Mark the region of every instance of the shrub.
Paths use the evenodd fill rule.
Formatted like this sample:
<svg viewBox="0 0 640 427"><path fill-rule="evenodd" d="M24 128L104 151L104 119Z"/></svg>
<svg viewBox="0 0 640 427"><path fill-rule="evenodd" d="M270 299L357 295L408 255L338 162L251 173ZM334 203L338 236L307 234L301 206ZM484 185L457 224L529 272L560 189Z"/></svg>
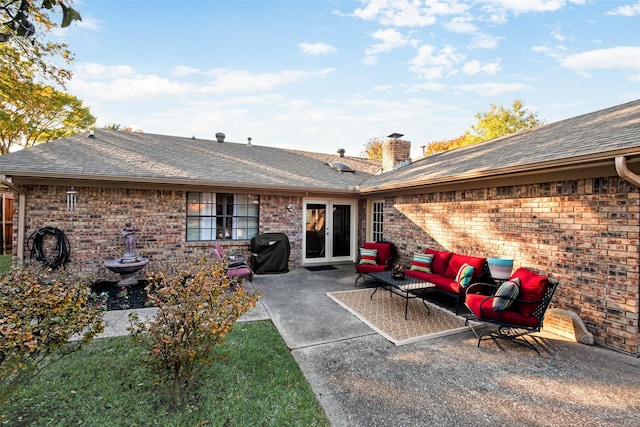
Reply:
<svg viewBox="0 0 640 427"><path fill-rule="evenodd" d="M201 366L213 363L213 348L222 342L225 335L241 315L255 305L259 297L256 292L249 292L244 288L244 283L227 277L224 264L220 261L212 261L204 258L185 266L180 266L172 274L165 270L147 275L149 283L147 290L155 305L159 310L154 320L147 322L140 321L136 314L130 315L131 323L130 331L135 340L148 350L142 362L151 368L157 376L157 382L165 386L167 394L175 405L181 405Z"/></svg>
<svg viewBox="0 0 640 427"><path fill-rule="evenodd" d="M25 266L14 269L5 275L0 276L0 389L3 396L7 396L21 380L36 372L39 364L77 349L103 330L102 318L103 312L102 308L94 303L88 279L68 275L63 271L55 271L36 266Z"/></svg>

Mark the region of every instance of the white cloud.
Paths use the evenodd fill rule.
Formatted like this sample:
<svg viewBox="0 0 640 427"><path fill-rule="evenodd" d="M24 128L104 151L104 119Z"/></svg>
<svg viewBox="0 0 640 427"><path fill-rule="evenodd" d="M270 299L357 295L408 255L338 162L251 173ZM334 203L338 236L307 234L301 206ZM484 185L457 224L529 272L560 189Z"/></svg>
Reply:
<svg viewBox="0 0 640 427"><path fill-rule="evenodd" d="M588 51L568 56L560 60L561 65L565 67L573 70L585 76L589 76L588 70L595 69L623 69L640 70L640 47L636 46L619 46L611 48Z"/></svg>
<svg viewBox="0 0 640 427"><path fill-rule="evenodd" d="M95 63L83 63L75 65L74 69L74 74L78 77L89 77L95 79L106 79L119 78L133 75L134 71L133 67L126 65L107 65Z"/></svg>
<svg viewBox="0 0 640 427"><path fill-rule="evenodd" d="M633 5L628 5L620 6L606 13L608 15L620 15L624 16L629 17L640 15L640 1Z"/></svg>
<svg viewBox="0 0 640 427"><path fill-rule="evenodd" d="M365 1L365 6L357 9L353 12L353 16L368 21L375 21L383 25L388 26L401 27L405 26L414 27L423 27L433 25L437 22L437 17L446 15L463 14L468 10L469 6L461 3L448 1L429 0L424 2L419 1L401 0L372 0L370 1Z"/></svg>
<svg viewBox="0 0 640 427"><path fill-rule="evenodd" d="M330 45L323 43L300 43L298 46L301 50L303 54L308 55L325 55L337 52L336 48Z"/></svg>
<svg viewBox="0 0 640 427"><path fill-rule="evenodd" d="M403 34L394 29L387 28L389 29L382 29L375 32L371 35L374 40L380 41L379 42L369 47L365 50L365 57L362 62L367 65L372 65L377 63L377 56L382 53L387 53L393 50L407 45L413 42L409 39L405 38Z"/></svg>
<svg viewBox="0 0 640 427"><path fill-rule="evenodd" d="M528 13L533 13L552 12L560 10L570 4L584 5L587 0L479 0L483 5L482 10L490 15L486 18L488 21L496 23L503 23L507 21L507 17L510 13L516 16Z"/></svg>
<svg viewBox="0 0 640 427"><path fill-rule="evenodd" d="M456 17L451 20L443 25L446 30L457 33L461 33L465 34L477 32L478 28L470 22L471 19L467 17Z"/></svg>
<svg viewBox="0 0 640 427"><path fill-rule="evenodd" d="M91 81L74 78L69 85L80 98L101 101L127 101L142 100L146 101L152 98L160 98L170 96L177 96L193 92L195 88L191 84L172 81L167 79L152 75L130 78L121 78L108 81Z"/></svg>
<svg viewBox="0 0 640 427"><path fill-rule="evenodd" d="M390 84L385 84L387 85L378 85L371 88L374 91L390 91L394 86Z"/></svg>
<svg viewBox="0 0 640 427"><path fill-rule="evenodd" d="M204 73L200 70L196 68L188 66L180 65L176 65L171 71L171 75L174 76L178 77L192 75L197 75L202 74Z"/></svg>
<svg viewBox="0 0 640 427"><path fill-rule="evenodd" d="M477 84L457 85L453 87L456 90L467 92L473 92L479 95L492 97L514 92L520 92L531 89L523 83L475 83Z"/></svg>
<svg viewBox="0 0 640 427"><path fill-rule="evenodd" d="M483 64L479 61L473 60L464 64L462 71L469 75L474 75L480 73L485 73L490 75L494 75L501 70L500 64L498 62Z"/></svg>
<svg viewBox="0 0 640 427"><path fill-rule="evenodd" d="M406 92L410 93L424 91L438 92L446 89L446 85L434 82L428 82L426 83L414 85L407 89Z"/></svg>
<svg viewBox="0 0 640 427"><path fill-rule="evenodd" d="M286 70L276 73L252 73L248 71L240 70L216 69L207 73L214 77L212 83L197 90L201 93L215 93L219 94L230 93L243 93L258 90L262 91L271 89L285 84L303 81L313 78L322 78L329 74L335 72L335 68L327 68L322 70L313 72L294 70Z"/></svg>
<svg viewBox="0 0 640 427"><path fill-rule="evenodd" d="M444 76L456 74L457 72L454 68L456 64L464 59L464 55L457 53L455 48L448 46L438 51L431 45L421 45L418 50L418 55L410 61L410 66L409 70L414 73L419 74L422 79L430 80L444 77Z"/></svg>
<svg viewBox="0 0 640 427"><path fill-rule="evenodd" d="M487 34L475 34L471 42L470 48L487 49L493 49L497 48L500 41L504 39L504 37L500 37Z"/></svg>

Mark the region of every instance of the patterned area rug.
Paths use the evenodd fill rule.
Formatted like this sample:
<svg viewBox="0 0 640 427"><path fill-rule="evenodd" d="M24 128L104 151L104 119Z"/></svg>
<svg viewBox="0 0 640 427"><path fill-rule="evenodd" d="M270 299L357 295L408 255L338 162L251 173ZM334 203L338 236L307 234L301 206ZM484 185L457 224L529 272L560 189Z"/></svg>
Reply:
<svg viewBox="0 0 640 427"><path fill-rule="evenodd" d="M396 345L401 345L462 332L469 330L469 326L464 326L465 318L454 314L433 304L426 302L430 310L425 307L420 298L409 299L407 320L404 319L405 311L405 298L380 288L370 299L374 289L368 289L327 293L328 296L341 305L378 333Z"/></svg>

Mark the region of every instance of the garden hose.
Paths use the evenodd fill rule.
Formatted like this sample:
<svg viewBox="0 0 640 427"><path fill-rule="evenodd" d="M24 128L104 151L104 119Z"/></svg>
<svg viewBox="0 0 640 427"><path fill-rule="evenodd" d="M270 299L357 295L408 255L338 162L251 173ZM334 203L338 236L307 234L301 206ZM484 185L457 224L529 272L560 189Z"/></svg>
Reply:
<svg viewBox="0 0 640 427"><path fill-rule="evenodd" d="M63 231L55 227L44 227L37 230L31 234L27 242L27 248L30 250L31 258L40 262L44 265L53 269L56 269L68 261L70 254L70 245L68 240ZM53 235L56 239L56 245L52 247L51 254L45 254L44 247L44 240L46 235Z"/></svg>

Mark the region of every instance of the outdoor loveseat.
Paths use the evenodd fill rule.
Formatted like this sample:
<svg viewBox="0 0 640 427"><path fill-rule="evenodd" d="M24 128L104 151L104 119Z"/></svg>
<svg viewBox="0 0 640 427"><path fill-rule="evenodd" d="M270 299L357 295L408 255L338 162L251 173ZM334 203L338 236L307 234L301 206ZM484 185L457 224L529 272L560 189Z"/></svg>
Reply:
<svg viewBox="0 0 640 427"><path fill-rule="evenodd" d="M439 251L427 248L424 254L418 253L414 254L410 269L404 271L406 275L435 284L434 290L452 297L456 299L456 314L458 314L459 308L464 299L468 287L473 283L481 281L491 281L486 258L463 255L447 251Z"/></svg>
<svg viewBox="0 0 640 427"><path fill-rule="evenodd" d="M394 248L392 244L388 242L364 242L362 248L360 248L359 255L356 265L356 272L358 275L355 280L354 286L357 285L358 280L368 274L374 272L379 272L389 270L392 268L392 263L394 255Z"/></svg>

